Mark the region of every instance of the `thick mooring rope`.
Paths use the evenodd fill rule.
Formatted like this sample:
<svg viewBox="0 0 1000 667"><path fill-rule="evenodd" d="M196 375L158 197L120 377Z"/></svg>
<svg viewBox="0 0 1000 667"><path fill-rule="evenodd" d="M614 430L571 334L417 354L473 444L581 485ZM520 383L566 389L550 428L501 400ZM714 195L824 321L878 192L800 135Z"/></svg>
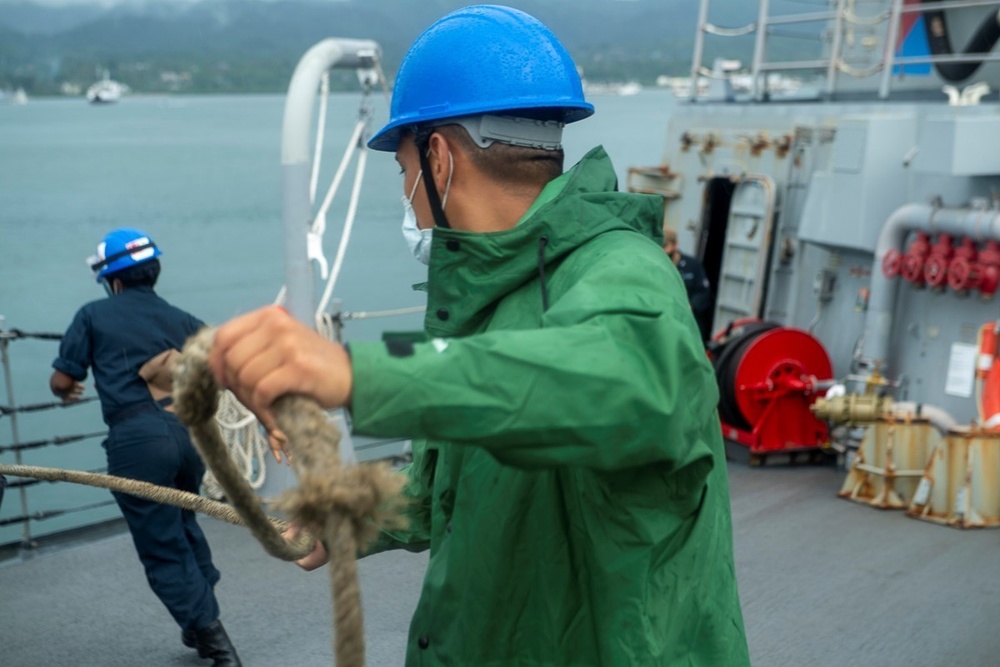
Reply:
<svg viewBox="0 0 1000 667"><path fill-rule="evenodd" d="M245 522L232 506L189 492L132 479L98 473L24 465L0 464L0 474L51 481L62 481L103 488L202 513L234 525L247 526ZM302 539L290 545L292 560L297 559L309 554L316 542L304 534ZM288 528L288 523L278 519L267 517L275 530L283 532Z"/></svg>
<svg viewBox="0 0 1000 667"><path fill-rule="evenodd" d="M316 402L300 396L284 396L274 403L277 425L287 437L291 461L299 479L299 487L285 492L275 503L276 508L287 513L293 523L313 534L323 536L330 558L330 572L334 611L334 652L338 666L351 667L364 665L364 640L360 593L357 577L356 553L378 535L379 526L398 524L402 500L401 492L405 478L383 463L341 467L338 452L339 432ZM186 343L181 359L174 370L174 398L177 417L189 427L193 439L203 459L212 470L233 506L268 553L287 560L302 558L274 527L259 505L252 490L229 456L215 420L220 390L206 364L215 330L204 329Z"/></svg>

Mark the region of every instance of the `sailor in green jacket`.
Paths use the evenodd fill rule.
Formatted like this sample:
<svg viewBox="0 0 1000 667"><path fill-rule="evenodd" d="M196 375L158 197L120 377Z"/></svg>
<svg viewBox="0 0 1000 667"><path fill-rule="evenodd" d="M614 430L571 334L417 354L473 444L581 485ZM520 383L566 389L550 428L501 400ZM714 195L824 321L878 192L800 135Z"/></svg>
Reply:
<svg viewBox="0 0 1000 667"><path fill-rule="evenodd" d="M592 114L571 59L547 27L525 13L499 6L476 6L456 11L429 27L412 46L398 71L389 122L368 144L375 150L394 151L404 174L404 206L416 219L415 253L429 241L427 343L352 343L349 352L273 307L235 319L220 329L209 361L216 376L273 429L272 402L285 393L307 394L329 408L349 406L357 433L415 437L414 460L409 469L410 523L406 530L384 534L372 549L430 550L429 565L410 630L407 665L685 665L739 667L749 663L734 572L728 482L716 409L718 392L680 277L660 248L662 201L656 197L618 193L614 169L600 147L562 174L561 128ZM301 563L308 570L325 560L319 551Z"/></svg>

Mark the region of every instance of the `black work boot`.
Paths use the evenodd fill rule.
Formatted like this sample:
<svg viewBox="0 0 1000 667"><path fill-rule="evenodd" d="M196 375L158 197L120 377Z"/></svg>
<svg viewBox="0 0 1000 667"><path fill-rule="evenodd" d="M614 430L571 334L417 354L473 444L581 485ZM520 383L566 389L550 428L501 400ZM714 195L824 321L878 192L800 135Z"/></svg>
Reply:
<svg viewBox="0 0 1000 667"><path fill-rule="evenodd" d="M196 634L194 630L184 629L186 630L182 630L181 638L183 645L189 648L196 648Z"/></svg>
<svg viewBox="0 0 1000 667"><path fill-rule="evenodd" d="M213 667L242 667L241 662L220 620L215 620L209 625L194 631L194 643L200 658L213 659ZM182 641L184 636L182 632Z"/></svg>

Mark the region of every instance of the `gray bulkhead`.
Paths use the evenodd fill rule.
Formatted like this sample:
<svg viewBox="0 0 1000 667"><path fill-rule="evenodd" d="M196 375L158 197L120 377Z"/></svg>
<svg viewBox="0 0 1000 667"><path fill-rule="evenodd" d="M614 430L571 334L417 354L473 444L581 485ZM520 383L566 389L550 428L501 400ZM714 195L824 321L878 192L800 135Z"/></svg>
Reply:
<svg viewBox="0 0 1000 667"><path fill-rule="evenodd" d="M713 331L721 330L739 316L722 302L743 301L749 315L811 331L825 346L841 379L857 371L872 276L875 245L884 222L896 209L910 202L937 203L950 208L997 205L1000 193L1000 117L995 106L951 107L937 103L843 103L743 105L702 103L678 106L670 117L663 166L658 170L632 170L630 188L666 194L665 223L678 231L680 249L702 258L718 295ZM950 290L918 289L897 277L895 283L896 298L884 375L902 382L897 398L933 404L947 410L961 422L975 418L975 400L944 391L954 343L974 345L979 326L998 317L997 297L987 301ZM766 251L757 256L764 279L760 304L750 302L751 289L734 289L748 272L748 251L719 240L733 224L767 235ZM774 194L770 207L760 206L759 224L749 224L738 193L741 183L769 181Z"/></svg>

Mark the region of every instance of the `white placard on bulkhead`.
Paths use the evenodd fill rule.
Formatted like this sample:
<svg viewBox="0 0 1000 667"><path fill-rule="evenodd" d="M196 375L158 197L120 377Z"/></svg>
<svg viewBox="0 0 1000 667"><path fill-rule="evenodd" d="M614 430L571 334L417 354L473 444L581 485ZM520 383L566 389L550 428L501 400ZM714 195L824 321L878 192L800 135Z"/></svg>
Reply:
<svg viewBox="0 0 1000 667"><path fill-rule="evenodd" d="M945 393L950 395L968 398L972 396L975 371L978 349L976 345L963 343L952 343L946 380Z"/></svg>

